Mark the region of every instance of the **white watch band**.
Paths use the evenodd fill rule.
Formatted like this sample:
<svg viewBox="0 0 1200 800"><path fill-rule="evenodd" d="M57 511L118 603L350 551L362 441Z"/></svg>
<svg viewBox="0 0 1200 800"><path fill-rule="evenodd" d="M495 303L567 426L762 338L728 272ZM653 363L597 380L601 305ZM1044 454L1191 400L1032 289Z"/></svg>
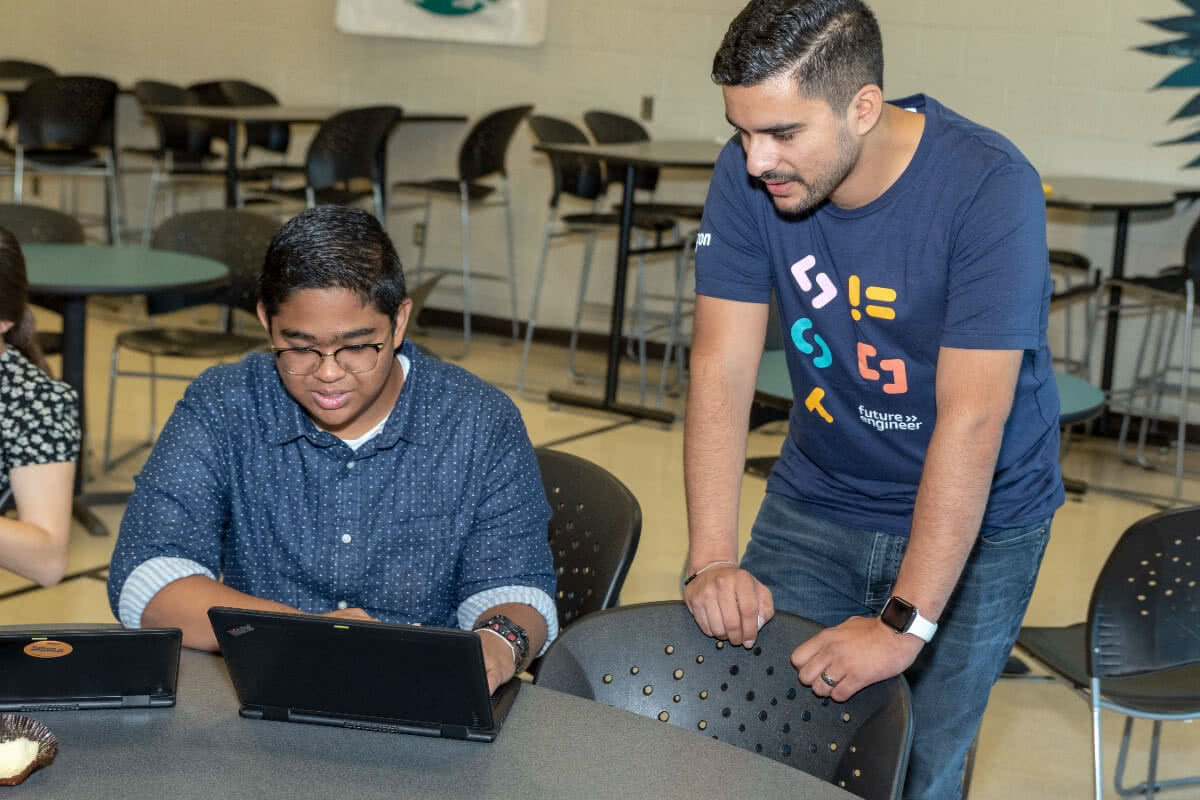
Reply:
<svg viewBox="0 0 1200 800"><path fill-rule="evenodd" d="M912 634L926 642L930 642L938 628L937 624L922 616L917 612L906 633Z"/></svg>

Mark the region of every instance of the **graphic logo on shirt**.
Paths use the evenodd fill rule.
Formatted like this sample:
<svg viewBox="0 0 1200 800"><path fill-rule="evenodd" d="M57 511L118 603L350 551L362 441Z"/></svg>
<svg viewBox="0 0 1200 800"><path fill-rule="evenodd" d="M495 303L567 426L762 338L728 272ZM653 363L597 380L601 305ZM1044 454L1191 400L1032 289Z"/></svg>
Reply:
<svg viewBox="0 0 1200 800"><path fill-rule="evenodd" d="M704 232L696 234L696 246L697 248L711 245L712 237L712 233L702 233Z"/></svg>
<svg viewBox="0 0 1200 800"><path fill-rule="evenodd" d="M851 317L856 321L861 321L862 317L859 307L861 303L860 292L860 278L856 275L851 275L848 282L849 300L851 308ZM890 288L877 286L867 286L864 294L868 300L885 303L894 303L898 296L896 291ZM896 316L895 309L885 306L870 304L865 309L868 316L886 320L894 320Z"/></svg>
<svg viewBox="0 0 1200 800"><path fill-rule="evenodd" d="M826 394L825 390L819 387L814 387L805 400L805 407L811 412L817 413L827 423L831 424L835 421L832 416L823 406L821 402L824 398Z"/></svg>
<svg viewBox="0 0 1200 800"><path fill-rule="evenodd" d="M815 351L814 346L805 340L805 334L814 327L813 322L808 318L801 318L794 323L791 329L791 339L799 351L807 355L812 355ZM812 337L817 347L821 348L821 354L812 361L815 367L822 369L829 367L833 362L832 354L824 339L818 334L814 332Z"/></svg>
<svg viewBox="0 0 1200 800"><path fill-rule="evenodd" d="M891 374L891 380L882 387L883 391L888 394L906 394L908 389L906 366L904 360L892 358L880 360L879 365L881 369ZM860 375L867 380L875 382L881 380L881 372L870 367L870 360L877 355L876 348L861 341L857 345L857 361Z"/></svg>
<svg viewBox="0 0 1200 800"><path fill-rule="evenodd" d="M821 291L812 301L813 308L820 310L838 296L837 288L826 272L818 272L815 277L816 285ZM807 273L816 266L816 258L811 254L791 265L791 273L802 291L806 293L811 293L813 289L813 284Z"/></svg>
<svg viewBox="0 0 1200 800"><path fill-rule="evenodd" d="M865 424L870 426L881 432L892 430L917 431L921 429L923 422L918 416L898 414L869 409L859 404L858 409L860 421Z"/></svg>

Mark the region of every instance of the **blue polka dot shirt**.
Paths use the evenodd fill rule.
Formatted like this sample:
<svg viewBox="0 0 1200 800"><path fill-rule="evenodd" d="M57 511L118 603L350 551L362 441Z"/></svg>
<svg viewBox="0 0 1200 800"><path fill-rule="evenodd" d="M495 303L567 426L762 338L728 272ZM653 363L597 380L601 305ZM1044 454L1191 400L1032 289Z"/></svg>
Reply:
<svg viewBox="0 0 1200 800"><path fill-rule="evenodd" d="M500 603L519 602L533 606L545 617L552 641L557 630L554 569L546 535L550 515L535 455L517 408L506 395L457 366L436 360L406 342L401 350L410 367L396 404L379 433L356 449L316 425L283 387L270 354L256 353L236 364L212 367L195 380L174 410L141 473L123 519L110 568L109 599L115 614L126 626L138 626L146 604L165 585L187 575L205 574L237 590L315 613L355 606L384 621L471 628L480 613Z"/></svg>

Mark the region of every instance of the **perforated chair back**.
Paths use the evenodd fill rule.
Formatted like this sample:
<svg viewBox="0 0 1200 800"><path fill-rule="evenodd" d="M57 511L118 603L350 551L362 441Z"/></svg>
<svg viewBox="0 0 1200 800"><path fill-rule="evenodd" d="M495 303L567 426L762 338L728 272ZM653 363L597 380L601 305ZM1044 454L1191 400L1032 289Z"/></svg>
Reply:
<svg viewBox="0 0 1200 800"><path fill-rule="evenodd" d="M1089 609L1090 673L1100 679L1127 677L1200 663L1200 507L1189 507L1159 513L1136 522L1122 534L1096 580Z"/></svg>
<svg viewBox="0 0 1200 800"><path fill-rule="evenodd" d="M317 190L357 178L369 179L374 185L381 181L379 157L386 147L388 136L403 113L397 106L376 106L348 110L337 113L322 123L310 145L306 160L307 185Z"/></svg>
<svg viewBox="0 0 1200 800"><path fill-rule="evenodd" d="M623 583L636 553L642 525L642 515L638 501L625 485L608 471L588 460L571 454L539 447L536 452L543 483L552 512L548 535L557 575L557 607L560 627L564 627L586 614L615 606Z"/></svg>
<svg viewBox="0 0 1200 800"><path fill-rule="evenodd" d="M50 67L37 63L14 59L0 60L0 78L14 79L25 78L34 79L53 76L57 73ZM7 111L7 115L3 127L6 128L19 118L20 106L23 92L5 92Z"/></svg>
<svg viewBox="0 0 1200 800"><path fill-rule="evenodd" d="M649 133L642 125L632 118L612 112L593 110L584 114L585 124L596 142L603 144L616 144L646 141L650 139ZM656 189L659 177L659 169L652 167L642 167L635 170L635 188L653 192ZM607 177L608 183L623 183L623 171L609 169Z"/></svg>
<svg viewBox="0 0 1200 800"><path fill-rule="evenodd" d="M506 175L505 159L508 146L520 123L533 109L533 105L521 105L493 111L477 121L465 138L459 153L459 175L461 180L469 182L497 173Z"/></svg>
<svg viewBox="0 0 1200 800"><path fill-rule="evenodd" d="M153 120L159 133L159 146L162 151L169 151L178 156L211 156L211 134L209 124L179 118L154 115ZM173 84L152 80L140 80L134 86L134 95L141 106L183 106L200 104L197 93Z"/></svg>
<svg viewBox="0 0 1200 800"><path fill-rule="evenodd" d="M799 681L789 659L796 646L822 629L816 623L781 611L760 632L754 649L748 650L703 636L687 608L677 601L623 607L591 614L562 633L542 659L537 684L618 707L758 753L808 773L869 800L890 800L901 796L912 737L910 694L904 678L899 676L863 689L844 704L817 697Z"/></svg>
<svg viewBox="0 0 1200 800"><path fill-rule="evenodd" d="M80 222L74 217L58 210L34 205L1 203L0 208L0 226L10 231L22 245L38 243L56 243L79 244L84 243L84 231Z"/></svg>
<svg viewBox="0 0 1200 800"><path fill-rule="evenodd" d="M240 209L208 209L182 213L167 219L155 229L151 242L151 248L186 253L214 259L226 265L231 273L228 286L214 292L195 294L154 294L147 297L149 314L157 314L205 303L218 303L255 313L257 301L257 283L268 247L280 225L276 219Z"/></svg>
<svg viewBox="0 0 1200 800"><path fill-rule="evenodd" d="M601 195L606 187L600 164L596 159L578 155L555 153L548 153L554 184L549 206L556 207L562 194L592 201ZM583 130L566 120L543 115L534 115L529 118L530 125L539 143L572 144L588 144L589 140Z"/></svg>
<svg viewBox="0 0 1200 800"><path fill-rule="evenodd" d="M18 142L27 149L49 149L72 150L111 145L113 140L113 123L117 85L109 79L86 76L55 77L37 79L27 87L22 97L21 114L18 120Z"/></svg>

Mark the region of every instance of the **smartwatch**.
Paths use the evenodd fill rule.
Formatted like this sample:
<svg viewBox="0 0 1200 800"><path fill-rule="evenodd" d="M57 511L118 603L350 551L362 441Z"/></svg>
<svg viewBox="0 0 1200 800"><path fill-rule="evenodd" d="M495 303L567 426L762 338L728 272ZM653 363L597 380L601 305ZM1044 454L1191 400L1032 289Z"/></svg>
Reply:
<svg viewBox="0 0 1200 800"><path fill-rule="evenodd" d="M922 616L914 605L896 595L892 595L886 603L880 616L882 622L900 634L909 633L926 642L932 639L937 629L937 624Z"/></svg>

